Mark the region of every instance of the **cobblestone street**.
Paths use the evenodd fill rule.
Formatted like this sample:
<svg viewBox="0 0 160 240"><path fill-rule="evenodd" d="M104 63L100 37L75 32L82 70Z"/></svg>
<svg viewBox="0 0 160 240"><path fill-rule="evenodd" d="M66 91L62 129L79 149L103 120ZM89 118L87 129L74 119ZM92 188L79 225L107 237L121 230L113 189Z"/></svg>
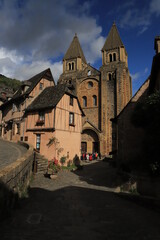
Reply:
<svg viewBox="0 0 160 240"><path fill-rule="evenodd" d="M18 209L14 210L12 217L4 222L1 226L0 240L39 240L43 239L48 240L54 239L59 240L63 239L83 240L104 240L156 240L160 240L160 213L137 204L129 200L121 198L119 194L113 192L118 184L119 179L116 176L115 170L109 167L106 162L98 161L91 164L85 165L83 170L74 172L62 171L58 174L58 178L54 180L49 179L40 174L36 176L31 185L28 198L22 201Z"/></svg>

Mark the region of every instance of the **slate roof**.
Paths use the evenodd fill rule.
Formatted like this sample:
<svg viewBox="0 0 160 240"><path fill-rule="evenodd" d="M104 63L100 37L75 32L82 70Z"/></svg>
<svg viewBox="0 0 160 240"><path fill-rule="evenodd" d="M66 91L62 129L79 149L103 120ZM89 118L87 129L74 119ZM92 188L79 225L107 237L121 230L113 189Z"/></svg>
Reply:
<svg viewBox="0 0 160 240"><path fill-rule="evenodd" d="M106 40L104 45L102 49L102 51L103 51L107 50L106 51L120 47L124 46L119 34L118 30L115 23L114 22L109 33Z"/></svg>
<svg viewBox="0 0 160 240"><path fill-rule="evenodd" d="M76 98L77 98L77 96L73 94L71 90L68 88L66 84L58 84L58 85L45 88L37 97L28 107L26 110L27 111L34 111L51 108L54 108L58 103L65 93L71 95Z"/></svg>
<svg viewBox="0 0 160 240"><path fill-rule="evenodd" d="M53 81L54 83L54 80L50 69L49 68L45 70L34 76L28 80L23 81L20 87L15 93L12 98L12 99L6 102L2 105L1 105L0 109L5 108L5 106L11 103L24 98L26 97L26 95L30 94L30 93L42 78L44 78L44 77L50 81ZM23 94L22 90L23 86L29 86L29 87Z"/></svg>
<svg viewBox="0 0 160 240"><path fill-rule="evenodd" d="M16 99L18 97L22 96L22 95L26 95L30 93L41 79L44 77L48 79L50 81L54 81L52 74L50 69L49 68L45 70L34 76L28 80L23 81L21 86L15 94L14 93L13 99ZM25 93L23 94L22 93L22 86L25 86L23 85L28 86L29 86L29 87Z"/></svg>
<svg viewBox="0 0 160 240"><path fill-rule="evenodd" d="M69 60L69 59L81 57L83 62L86 63L87 63L82 49L78 38L77 35L76 33L65 55L63 59L65 60Z"/></svg>

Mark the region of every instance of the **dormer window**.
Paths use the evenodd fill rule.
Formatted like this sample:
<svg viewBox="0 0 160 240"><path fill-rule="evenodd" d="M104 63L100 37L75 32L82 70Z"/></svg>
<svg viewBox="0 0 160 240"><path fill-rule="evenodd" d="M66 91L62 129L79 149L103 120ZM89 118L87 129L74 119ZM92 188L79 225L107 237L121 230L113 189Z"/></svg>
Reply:
<svg viewBox="0 0 160 240"><path fill-rule="evenodd" d="M45 113L43 112L39 112L39 117L37 121L36 125L43 125L45 122Z"/></svg>
<svg viewBox="0 0 160 240"><path fill-rule="evenodd" d="M72 96L70 96L70 105L73 106L73 100L74 100Z"/></svg>
<svg viewBox="0 0 160 240"><path fill-rule="evenodd" d="M39 88L39 90L43 90L43 83L40 83Z"/></svg>
<svg viewBox="0 0 160 240"><path fill-rule="evenodd" d="M14 103L12 106L12 112L15 112L16 110L16 105Z"/></svg>
<svg viewBox="0 0 160 240"><path fill-rule="evenodd" d="M90 76L91 76L91 70L88 70L88 71L87 75Z"/></svg>

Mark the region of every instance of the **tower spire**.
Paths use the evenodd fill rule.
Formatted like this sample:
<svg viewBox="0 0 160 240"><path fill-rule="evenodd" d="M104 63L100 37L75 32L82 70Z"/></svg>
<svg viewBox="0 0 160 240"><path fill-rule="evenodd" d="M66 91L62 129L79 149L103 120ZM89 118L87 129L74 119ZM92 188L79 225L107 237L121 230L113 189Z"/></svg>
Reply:
<svg viewBox="0 0 160 240"><path fill-rule="evenodd" d="M120 47L124 46L119 34L115 21L114 21L110 31L107 37L104 45L102 49L102 51L106 51Z"/></svg>
<svg viewBox="0 0 160 240"><path fill-rule="evenodd" d="M77 58L79 57L82 58L82 61L87 64L84 54L82 49L78 38L77 33L75 33L75 35L65 55L63 59L63 60L67 60Z"/></svg>

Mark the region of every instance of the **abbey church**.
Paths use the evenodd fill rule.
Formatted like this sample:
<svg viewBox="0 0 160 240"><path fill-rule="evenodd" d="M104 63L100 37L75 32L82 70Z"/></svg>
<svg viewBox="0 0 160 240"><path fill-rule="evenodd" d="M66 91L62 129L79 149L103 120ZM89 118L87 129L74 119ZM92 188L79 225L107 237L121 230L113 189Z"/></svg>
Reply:
<svg viewBox="0 0 160 240"><path fill-rule="evenodd" d="M81 106L85 115L83 118L82 124L81 151L90 153L94 152L98 152L102 155L110 155L114 150L117 130L112 127L111 119L115 118L126 105L132 97L132 87L130 74L128 68L128 56L124 45L121 39L115 23L114 23L111 28L104 45L102 49L102 65L99 71L87 63L85 56L82 49L77 35L75 35L63 59L63 72L58 80L58 84L68 83L76 93L78 97Z"/></svg>
<svg viewBox="0 0 160 240"><path fill-rule="evenodd" d="M33 146L39 153L50 159L55 158L59 160L65 157L67 162L72 161L75 155L81 156L82 153L90 153L97 152L104 156L111 154L117 149L117 129L111 120L116 117L131 99L132 93L131 79L128 68L127 53L114 22L111 28L104 45L102 49L102 65L98 71L87 62L77 35L75 35L63 59L63 72L60 76L57 85L56 85L50 69L47 69L29 79L22 82L20 87L14 94L12 98L5 102L0 106L0 110L2 114L0 125L0 135L5 139L15 141L22 141L27 142Z"/></svg>

